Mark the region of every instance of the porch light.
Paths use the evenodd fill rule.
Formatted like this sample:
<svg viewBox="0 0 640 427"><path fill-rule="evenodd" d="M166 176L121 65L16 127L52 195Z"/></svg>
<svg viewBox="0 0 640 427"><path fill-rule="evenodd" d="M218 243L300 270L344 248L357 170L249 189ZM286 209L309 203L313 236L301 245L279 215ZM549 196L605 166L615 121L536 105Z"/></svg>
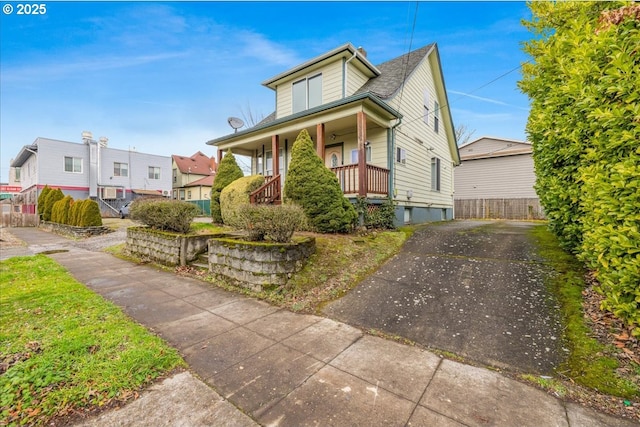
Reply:
<svg viewBox="0 0 640 427"><path fill-rule="evenodd" d="M407 190L407 199L411 199L411 198L413 195L413 193L411 189Z"/></svg>

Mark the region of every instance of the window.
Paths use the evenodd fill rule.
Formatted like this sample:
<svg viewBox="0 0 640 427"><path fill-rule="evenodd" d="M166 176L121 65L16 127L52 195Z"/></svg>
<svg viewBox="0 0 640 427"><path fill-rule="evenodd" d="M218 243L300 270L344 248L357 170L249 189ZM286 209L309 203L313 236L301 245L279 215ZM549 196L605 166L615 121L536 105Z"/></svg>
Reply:
<svg viewBox="0 0 640 427"><path fill-rule="evenodd" d="M431 190L436 191L440 191L440 159L436 157L431 157Z"/></svg>
<svg viewBox="0 0 640 427"><path fill-rule="evenodd" d="M438 102L434 102L434 130L437 134L438 133L439 127L439 106Z"/></svg>
<svg viewBox="0 0 640 427"><path fill-rule="evenodd" d="M321 105L322 101L322 75L318 73L318 75L298 81L293 83L292 88L292 112L295 113Z"/></svg>
<svg viewBox="0 0 640 427"><path fill-rule="evenodd" d="M172 172L173 178L173 183L177 183L177 170L175 167Z"/></svg>
<svg viewBox="0 0 640 427"><path fill-rule="evenodd" d="M179 200L185 200L185 190L181 189L179 191Z"/></svg>
<svg viewBox="0 0 640 427"><path fill-rule="evenodd" d="M148 169L148 178L151 179L160 179L160 167L156 167L150 166Z"/></svg>
<svg viewBox="0 0 640 427"><path fill-rule="evenodd" d="M192 192L193 191L189 190L187 192L187 199L189 199L189 201L192 197Z"/></svg>
<svg viewBox="0 0 640 427"><path fill-rule="evenodd" d="M65 156L64 159L64 172L78 173L82 173L82 160L81 158L69 157Z"/></svg>
<svg viewBox="0 0 640 427"><path fill-rule="evenodd" d="M331 158L331 167L334 168L338 166L338 156L334 153L332 153Z"/></svg>
<svg viewBox="0 0 640 427"><path fill-rule="evenodd" d="M424 110L423 111L423 120L425 124L429 124L429 106L430 102L429 97L429 93L426 89L424 92L423 103Z"/></svg>
<svg viewBox="0 0 640 427"><path fill-rule="evenodd" d="M14 173L15 182L20 182L21 178L21 171L20 167L15 167L15 175Z"/></svg>
<svg viewBox="0 0 640 427"><path fill-rule="evenodd" d="M406 164L406 150L402 148L398 147L396 149L396 162L399 163Z"/></svg>
<svg viewBox="0 0 640 427"><path fill-rule="evenodd" d="M366 144L365 149L365 161L368 163L372 162L371 161L371 146ZM354 164L358 163L358 150L356 149L352 149L351 152L351 163Z"/></svg>
<svg viewBox="0 0 640 427"><path fill-rule="evenodd" d="M128 164L126 163L122 163L114 162L114 171L113 175L115 176L122 177L128 177Z"/></svg>

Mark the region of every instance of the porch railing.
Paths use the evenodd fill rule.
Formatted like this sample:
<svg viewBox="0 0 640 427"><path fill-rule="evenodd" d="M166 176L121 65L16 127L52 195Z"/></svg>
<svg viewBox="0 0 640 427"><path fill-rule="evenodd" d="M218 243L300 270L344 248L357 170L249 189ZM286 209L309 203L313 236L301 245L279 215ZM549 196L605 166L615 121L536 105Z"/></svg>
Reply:
<svg viewBox="0 0 640 427"><path fill-rule="evenodd" d="M366 166L367 194L376 194L389 195L388 187L389 170L384 168L368 164ZM344 194L357 194L359 191L359 177L357 164L352 164L330 168L336 175L340 183L341 188Z"/></svg>
<svg viewBox="0 0 640 427"><path fill-rule="evenodd" d="M266 181L265 184L250 194L250 204L280 204L282 199L281 198L281 176L277 175Z"/></svg>

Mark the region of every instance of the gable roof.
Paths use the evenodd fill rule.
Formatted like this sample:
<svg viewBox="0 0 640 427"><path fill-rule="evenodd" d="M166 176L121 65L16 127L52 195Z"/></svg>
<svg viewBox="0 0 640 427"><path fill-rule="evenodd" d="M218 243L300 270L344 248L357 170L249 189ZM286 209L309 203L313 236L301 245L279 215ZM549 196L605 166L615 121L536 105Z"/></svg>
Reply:
<svg viewBox="0 0 640 427"><path fill-rule="evenodd" d="M199 151L190 157L186 157L178 155L172 155L172 158L181 173L188 173L202 175L210 175L214 174L217 168L216 160L214 158L210 158L201 152Z"/></svg>
<svg viewBox="0 0 640 427"><path fill-rule="evenodd" d="M212 187L215 176L213 175L209 175L189 183L183 186L186 187L190 187L203 186Z"/></svg>
<svg viewBox="0 0 640 427"><path fill-rule="evenodd" d="M367 81L356 93L360 93L371 92L383 99L387 99L393 96L399 90L403 83L411 74L416 67L433 48L434 44L430 44L423 47L405 54L383 63L377 66L380 71L380 75Z"/></svg>
<svg viewBox="0 0 640 427"><path fill-rule="evenodd" d="M334 49L296 66L265 81L261 85L274 89L279 81L289 77L310 67L314 66L332 58L336 56L352 57L357 58L359 66L369 77L373 77L379 75L380 71L357 49L350 43L346 43Z"/></svg>
<svg viewBox="0 0 640 427"><path fill-rule="evenodd" d="M530 154L533 152L531 143L528 142L504 138L490 137L484 136L459 147L461 160L469 160L502 157L517 155Z"/></svg>

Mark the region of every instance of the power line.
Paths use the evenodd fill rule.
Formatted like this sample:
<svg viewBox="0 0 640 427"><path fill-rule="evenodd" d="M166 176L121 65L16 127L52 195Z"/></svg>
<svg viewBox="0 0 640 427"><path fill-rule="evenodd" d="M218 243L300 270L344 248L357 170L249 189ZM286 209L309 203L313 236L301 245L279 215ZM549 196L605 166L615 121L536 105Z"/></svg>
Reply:
<svg viewBox="0 0 640 427"><path fill-rule="evenodd" d="M433 114L443 109L443 108L451 106L451 104L474 93L487 86L493 83L522 68L524 64L531 62L528 60L523 63L512 69L506 72L486 83L485 83L471 91L459 96L447 104L441 105L437 110L433 109ZM427 114L424 114L405 122L405 125L421 119L425 118L427 115L432 114L430 110Z"/></svg>
<svg viewBox="0 0 640 427"><path fill-rule="evenodd" d="M404 83L406 79L408 66L412 47L414 33L415 33L419 3L417 0L415 9L413 22L410 37L409 44L406 56L406 60L403 65L403 76L401 89L398 106L397 110L400 112L402 102L404 87Z"/></svg>

